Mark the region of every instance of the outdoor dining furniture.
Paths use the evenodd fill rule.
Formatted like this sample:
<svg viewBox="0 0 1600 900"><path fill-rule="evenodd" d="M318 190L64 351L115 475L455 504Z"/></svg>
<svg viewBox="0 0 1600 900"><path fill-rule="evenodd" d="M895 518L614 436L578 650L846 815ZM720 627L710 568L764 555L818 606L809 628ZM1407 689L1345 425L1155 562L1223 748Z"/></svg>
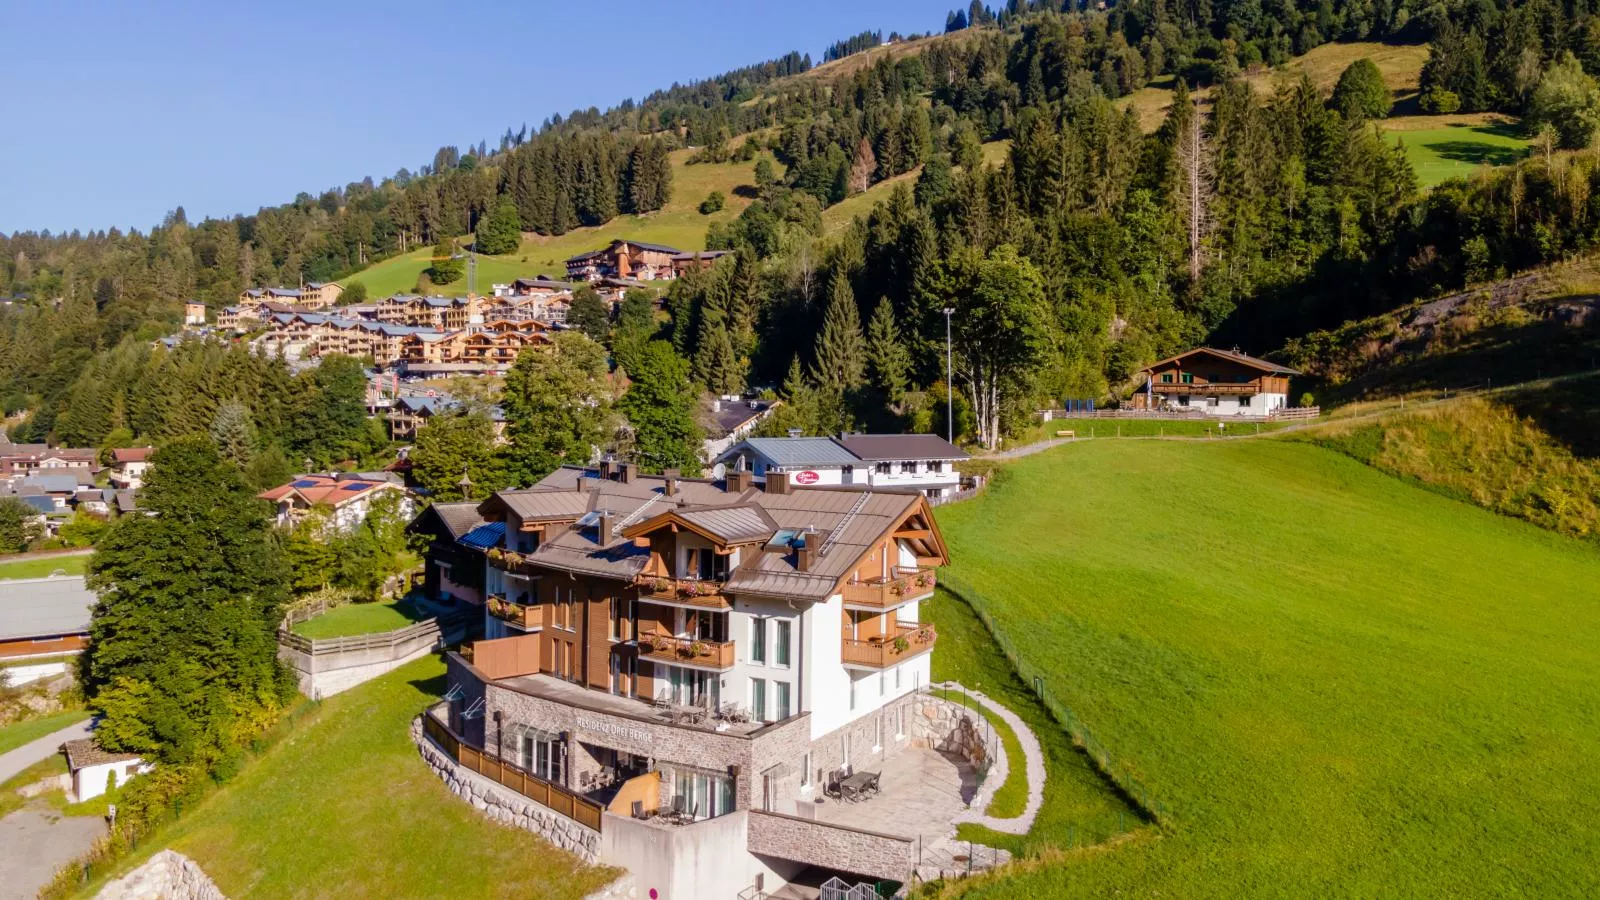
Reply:
<svg viewBox="0 0 1600 900"><path fill-rule="evenodd" d="M878 773L864 771L852 774L840 780L840 790L842 799L853 801L863 799L868 791L876 792L879 777Z"/></svg>

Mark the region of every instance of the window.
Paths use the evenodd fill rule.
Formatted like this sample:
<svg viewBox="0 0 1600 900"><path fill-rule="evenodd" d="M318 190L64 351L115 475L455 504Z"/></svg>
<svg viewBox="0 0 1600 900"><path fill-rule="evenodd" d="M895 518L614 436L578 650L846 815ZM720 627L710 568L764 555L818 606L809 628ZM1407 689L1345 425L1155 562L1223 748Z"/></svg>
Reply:
<svg viewBox="0 0 1600 900"><path fill-rule="evenodd" d="M846 731L841 736L842 747L841 766L848 768L851 764L851 746L849 733Z"/></svg>
<svg viewBox="0 0 1600 900"><path fill-rule="evenodd" d="M880 716L874 720L874 751L881 750L883 743L883 718Z"/></svg>
<svg viewBox="0 0 1600 900"><path fill-rule="evenodd" d="M1181 373L1181 380L1183 384L1194 384L1194 377L1193 373Z"/></svg>
<svg viewBox="0 0 1600 900"><path fill-rule="evenodd" d="M890 462L880 462L875 465L875 472L880 475L890 475L892 466Z"/></svg>
<svg viewBox="0 0 1600 900"><path fill-rule="evenodd" d="M1237 399L1238 405L1242 408L1246 408L1250 406L1251 398L1245 395L1240 395Z"/></svg>
<svg viewBox="0 0 1600 900"><path fill-rule="evenodd" d="M903 474L915 474L917 470L917 462L902 462L900 465L900 472Z"/></svg>
<svg viewBox="0 0 1600 900"><path fill-rule="evenodd" d="M757 678L752 678L750 684L752 717L755 721L762 722L768 721L766 714L766 680Z"/></svg>
<svg viewBox="0 0 1600 900"><path fill-rule="evenodd" d="M524 769L543 779L558 783L562 782L565 746L559 735L536 731L531 731L523 735L521 749L521 764Z"/></svg>
<svg viewBox="0 0 1600 900"><path fill-rule="evenodd" d="M853 483L853 477L854 469L853 465L846 465L841 468L841 483L847 485Z"/></svg>
<svg viewBox="0 0 1600 900"><path fill-rule="evenodd" d="M788 667L791 663L791 633L792 623L785 620L780 620L775 623L775 638L774 659L777 666Z"/></svg>
<svg viewBox="0 0 1600 900"><path fill-rule="evenodd" d="M812 753L806 752L802 758L802 763L800 773L800 787L804 790L810 789L812 785Z"/></svg>
<svg viewBox="0 0 1600 900"><path fill-rule="evenodd" d="M896 708L896 739L903 739L905 735L905 705L903 704Z"/></svg>
<svg viewBox="0 0 1600 900"><path fill-rule="evenodd" d="M934 461L929 463L928 464L928 472L934 474L939 474L943 472L944 468L944 463L941 461Z"/></svg>
<svg viewBox="0 0 1600 900"><path fill-rule="evenodd" d="M886 694L887 674L884 672L879 672L879 692L881 698Z"/></svg>
<svg viewBox="0 0 1600 900"><path fill-rule="evenodd" d="M774 682L775 698L775 721L781 721L787 719L790 715L790 684L786 682Z"/></svg>
<svg viewBox="0 0 1600 900"><path fill-rule="evenodd" d="M1167 373L1163 373L1160 380L1164 383L1173 383L1173 374L1169 372Z"/></svg>
<svg viewBox="0 0 1600 900"><path fill-rule="evenodd" d="M751 618L750 639L751 643L750 652L750 663L765 665L767 658L766 635L766 619L761 617Z"/></svg>

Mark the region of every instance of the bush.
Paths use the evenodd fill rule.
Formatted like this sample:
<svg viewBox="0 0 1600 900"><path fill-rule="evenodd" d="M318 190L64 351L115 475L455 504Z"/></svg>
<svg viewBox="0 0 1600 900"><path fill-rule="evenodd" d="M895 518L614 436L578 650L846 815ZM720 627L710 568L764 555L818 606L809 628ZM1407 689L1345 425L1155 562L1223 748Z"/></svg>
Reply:
<svg viewBox="0 0 1600 900"><path fill-rule="evenodd" d="M699 212L704 215L709 215L721 211L725 205L725 198L721 191L712 191L699 206Z"/></svg>
<svg viewBox="0 0 1600 900"><path fill-rule="evenodd" d="M1342 73L1332 95L1332 105L1348 120L1355 121L1384 118L1388 115L1392 105L1390 92L1377 67L1370 58L1362 58L1350 64Z"/></svg>
<svg viewBox="0 0 1600 900"><path fill-rule="evenodd" d="M1461 104L1459 97L1453 92L1439 88L1430 88L1421 95L1419 105L1423 111L1432 114L1447 114L1454 113L1460 110Z"/></svg>

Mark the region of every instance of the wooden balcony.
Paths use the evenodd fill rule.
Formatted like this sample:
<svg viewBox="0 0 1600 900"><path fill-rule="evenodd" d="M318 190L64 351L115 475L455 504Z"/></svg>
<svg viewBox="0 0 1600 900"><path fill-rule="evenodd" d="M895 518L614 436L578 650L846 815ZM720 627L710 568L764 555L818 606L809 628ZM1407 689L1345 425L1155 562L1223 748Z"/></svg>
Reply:
<svg viewBox="0 0 1600 900"><path fill-rule="evenodd" d="M490 615L526 630L536 629L542 627L542 618L541 611L537 606L521 604L507 600L503 595L494 594L489 596L486 606Z"/></svg>
<svg viewBox="0 0 1600 900"><path fill-rule="evenodd" d="M500 548L491 548L486 555L491 565L504 571L530 577L539 577L542 573L529 560L525 554Z"/></svg>
<svg viewBox="0 0 1600 900"><path fill-rule="evenodd" d="M724 670L732 667L735 661L734 644L730 641L722 642L676 637L659 632L647 632L640 635L638 642L640 658L667 664L683 665L715 670Z"/></svg>
<svg viewBox="0 0 1600 900"><path fill-rule="evenodd" d="M540 671L540 635L527 635L491 640L481 640L462 647L460 655L491 680L534 674Z"/></svg>
<svg viewBox="0 0 1600 900"><path fill-rule="evenodd" d="M930 623L897 627L889 636L861 640L844 637L840 662L849 667L883 669L932 649L936 640L935 629Z"/></svg>
<svg viewBox="0 0 1600 900"><path fill-rule="evenodd" d="M1151 386L1154 393L1181 395L1253 395L1262 392L1263 388L1258 382L1238 383L1176 383L1154 382Z"/></svg>
<svg viewBox="0 0 1600 900"><path fill-rule="evenodd" d="M846 583L842 591L843 602L848 606L888 609L911 601L923 599L933 594L936 584L936 574L930 569L901 570L896 576Z"/></svg>
<svg viewBox="0 0 1600 900"><path fill-rule="evenodd" d="M639 600L703 609L720 610L731 610L731 601L722 592L722 582L645 576L636 580Z"/></svg>

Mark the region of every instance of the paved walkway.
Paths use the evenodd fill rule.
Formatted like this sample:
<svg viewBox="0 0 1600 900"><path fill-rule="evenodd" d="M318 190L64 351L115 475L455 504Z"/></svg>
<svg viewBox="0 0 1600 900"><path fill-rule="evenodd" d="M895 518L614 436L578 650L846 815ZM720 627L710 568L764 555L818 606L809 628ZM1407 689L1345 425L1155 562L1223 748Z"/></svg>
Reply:
<svg viewBox="0 0 1600 900"><path fill-rule="evenodd" d="M0 755L0 782L6 781L27 768L55 754L63 742L88 737L91 732L93 719L71 725Z"/></svg>
<svg viewBox="0 0 1600 900"><path fill-rule="evenodd" d="M1044 787L1047 777L1042 749L1037 737L1028 725L1012 711L978 691L959 687L955 682L946 682L944 687L963 690L971 698L977 701L1008 724L1016 734L1023 751L1028 791L1027 801L1023 813L1015 818L997 818L988 815L986 811L968 810L955 817L954 822L973 822L998 831L1010 834L1024 834L1030 830L1042 805ZM1015 761L1008 760L1008 765L1015 765Z"/></svg>
<svg viewBox="0 0 1600 900"><path fill-rule="evenodd" d="M105 820L95 816L73 817L62 816L42 800L35 801L0 820L0 900L18 900L35 897L40 889L50 882L57 869L90 850L94 842L107 831Z"/></svg>

